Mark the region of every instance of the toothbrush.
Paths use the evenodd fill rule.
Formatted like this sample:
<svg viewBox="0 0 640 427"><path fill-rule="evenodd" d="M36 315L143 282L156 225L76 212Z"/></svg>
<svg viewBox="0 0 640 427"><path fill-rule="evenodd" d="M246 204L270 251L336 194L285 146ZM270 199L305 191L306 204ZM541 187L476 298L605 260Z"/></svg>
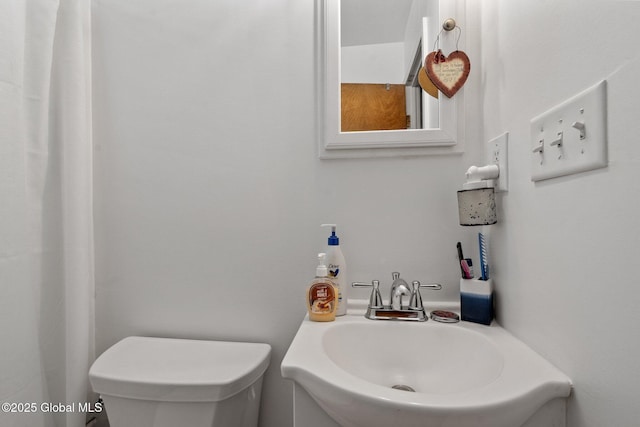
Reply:
<svg viewBox="0 0 640 427"><path fill-rule="evenodd" d="M460 262L463 273L463 279L472 279L473 277L473 275L467 262L467 259L465 259Z"/></svg>
<svg viewBox="0 0 640 427"><path fill-rule="evenodd" d="M481 265L481 280L485 281L489 279L489 270L486 243L484 235L481 233L478 234L479 240L480 261Z"/></svg>
<svg viewBox="0 0 640 427"><path fill-rule="evenodd" d="M462 242L457 242L457 246L456 244L458 255L459 263L461 263L464 259L461 243ZM467 278L466 275L466 273L462 265L462 264L461 265L461 274L463 279Z"/></svg>

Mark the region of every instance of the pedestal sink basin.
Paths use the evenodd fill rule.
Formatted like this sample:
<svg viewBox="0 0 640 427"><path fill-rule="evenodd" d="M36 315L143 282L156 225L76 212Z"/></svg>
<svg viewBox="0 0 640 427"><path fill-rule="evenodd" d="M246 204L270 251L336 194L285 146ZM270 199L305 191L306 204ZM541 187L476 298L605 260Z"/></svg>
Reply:
<svg viewBox="0 0 640 427"><path fill-rule="evenodd" d="M452 427L515 427L523 425L542 406L554 399L569 396L571 389L570 379L524 344L497 325L487 326L470 323L442 324L431 320L425 323L376 320L369 320L360 315L349 314L329 323L314 323L305 318L282 363L281 369L283 377L291 379L301 386L334 421L345 427L429 426Z"/></svg>
<svg viewBox="0 0 640 427"><path fill-rule="evenodd" d="M504 358L496 346L480 334L465 328L455 327L433 324L426 329L399 322L390 322L380 321L381 324L342 322L326 330L322 337L322 348L328 358L339 368L361 379L383 387L404 386L409 387L418 393L428 393L442 395L470 391L489 384L499 377L503 370ZM389 347L395 347L395 352Z"/></svg>

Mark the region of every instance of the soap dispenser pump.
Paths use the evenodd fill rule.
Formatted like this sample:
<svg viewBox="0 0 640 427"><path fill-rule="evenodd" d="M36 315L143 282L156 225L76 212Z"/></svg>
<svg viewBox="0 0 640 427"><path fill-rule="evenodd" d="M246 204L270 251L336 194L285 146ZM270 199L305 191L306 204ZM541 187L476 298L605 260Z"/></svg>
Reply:
<svg viewBox="0 0 640 427"><path fill-rule="evenodd" d="M345 315L347 311L347 297L348 287L346 279L346 264L345 259L339 244L339 238L336 234L336 224L322 224L321 227L331 227L331 234L328 238L328 245L326 251L326 258L329 276L334 282L338 289L338 306L336 315L339 316Z"/></svg>

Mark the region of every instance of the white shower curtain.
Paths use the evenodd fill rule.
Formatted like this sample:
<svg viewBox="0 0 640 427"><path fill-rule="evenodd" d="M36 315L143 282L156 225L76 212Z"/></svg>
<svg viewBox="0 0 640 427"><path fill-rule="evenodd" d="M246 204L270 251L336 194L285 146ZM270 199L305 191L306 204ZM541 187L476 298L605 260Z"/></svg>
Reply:
<svg viewBox="0 0 640 427"><path fill-rule="evenodd" d="M87 372L93 357L93 306L94 289L92 201L92 159L90 93L90 2L86 0L0 0L0 404L0 425L4 427L25 426L79 427L85 425L85 415L79 408L89 400Z"/></svg>

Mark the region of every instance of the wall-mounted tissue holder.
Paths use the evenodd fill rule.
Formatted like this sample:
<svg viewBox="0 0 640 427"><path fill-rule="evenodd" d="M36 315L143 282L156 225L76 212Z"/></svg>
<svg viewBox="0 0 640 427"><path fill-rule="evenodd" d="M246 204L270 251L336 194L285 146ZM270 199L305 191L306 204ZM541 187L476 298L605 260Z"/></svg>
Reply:
<svg viewBox="0 0 640 427"><path fill-rule="evenodd" d="M497 220L494 185L494 180L499 177L500 170L498 165L489 165L481 167L472 166L467 170L466 175L467 180L463 185L463 189L457 192L459 212L459 219L460 225L467 226L488 225L495 224Z"/></svg>

